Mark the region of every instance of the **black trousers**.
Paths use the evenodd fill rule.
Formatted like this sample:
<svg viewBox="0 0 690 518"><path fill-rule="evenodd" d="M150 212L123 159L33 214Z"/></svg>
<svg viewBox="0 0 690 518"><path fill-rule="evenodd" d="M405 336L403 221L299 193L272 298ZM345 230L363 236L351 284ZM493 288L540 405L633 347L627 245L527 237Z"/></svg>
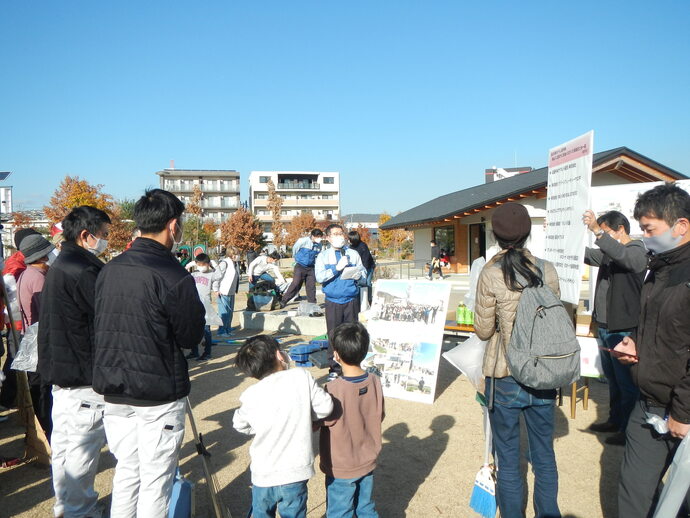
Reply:
<svg viewBox="0 0 690 518"><path fill-rule="evenodd" d="M672 461L676 450L680 443L680 439L675 439L668 435L660 436L645 422L646 418L645 411L664 417L666 410L662 407L648 407L642 399L635 404L630 416L626 430L626 443L619 484L618 505L619 516L627 518L652 518L659 494L659 488L661 480ZM688 506L688 496L684 507Z"/></svg>
<svg viewBox="0 0 690 518"><path fill-rule="evenodd" d="M296 264L294 268L294 273L293 280L284 294L282 299L284 302L288 302L300 293L299 292L304 283L306 286L307 301L311 303L316 303L316 284L314 266L306 267L299 264Z"/></svg>
<svg viewBox="0 0 690 518"><path fill-rule="evenodd" d="M329 372L337 372L339 375L342 374L342 369L338 363L333 359L333 332L341 323L357 322L360 309L360 301L358 296L344 304L339 304L326 300L325 305L325 315L329 342L328 347Z"/></svg>

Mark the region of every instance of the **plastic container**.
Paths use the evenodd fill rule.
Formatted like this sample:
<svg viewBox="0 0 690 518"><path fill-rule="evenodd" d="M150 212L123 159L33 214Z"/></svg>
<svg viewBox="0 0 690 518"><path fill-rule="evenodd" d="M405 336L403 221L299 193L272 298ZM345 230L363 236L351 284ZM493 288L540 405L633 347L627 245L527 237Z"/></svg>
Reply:
<svg viewBox="0 0 690 518"><path fill-rule="evenodd" d="M328 349L328 340L327 338L325 339L314 339L309 342L312 345L316 346L318 348L314 350L324 349Z"/></svg>

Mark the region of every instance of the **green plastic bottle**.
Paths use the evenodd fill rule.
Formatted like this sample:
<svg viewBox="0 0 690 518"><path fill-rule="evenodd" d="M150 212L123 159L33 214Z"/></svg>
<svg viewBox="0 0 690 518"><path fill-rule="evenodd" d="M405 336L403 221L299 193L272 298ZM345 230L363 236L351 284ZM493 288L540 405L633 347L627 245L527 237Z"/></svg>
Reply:
<svg viewBox="0 0 690 518"><path fill-rule="evenodd" d="M462 325L464 320L464 304L461 303L457 306L456 311L456 322L458 325Z"/></svg>

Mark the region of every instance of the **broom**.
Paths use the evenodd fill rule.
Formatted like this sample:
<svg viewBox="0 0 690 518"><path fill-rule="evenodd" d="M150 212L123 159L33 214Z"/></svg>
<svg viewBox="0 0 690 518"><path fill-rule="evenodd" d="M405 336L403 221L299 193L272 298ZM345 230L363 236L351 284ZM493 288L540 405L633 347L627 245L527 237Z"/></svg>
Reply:
<svg viewBox="0 0 690 518"><path fill-rule="evenodd" d="M477 474L470 501L470 508L480 515L485 518L495 518L497 508L495 492L495 488L494 471L493 467L489 462L492 442L488 408L484 407L485 417L485 450L484 463Z"/></svg>

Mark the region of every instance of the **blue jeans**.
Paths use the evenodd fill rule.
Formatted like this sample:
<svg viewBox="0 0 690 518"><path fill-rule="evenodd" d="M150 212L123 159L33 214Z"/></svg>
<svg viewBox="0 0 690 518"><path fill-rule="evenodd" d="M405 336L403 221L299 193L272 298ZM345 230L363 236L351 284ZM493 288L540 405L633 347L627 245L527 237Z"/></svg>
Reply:
<svg viewBox="0 0 690 518"><path fill-rule="evenodd" d="M534 508L536 518L561 518L557 502L558 484L558 475L553 447L555 390L536 390L522 386L510 377L495 379L495 395L493 408L489 414L493 434L494 450L498 469L496 495L502 518L525 518L524 483L520 473L520 415L523 415L527 430L528 448L527 456L535 475ZM491 378L486 378L486 400L491 401Z"/></svg>
<svg viewBox="0 0 690 518"><path fill-rule="evenodd" d="M219 315L223 323L223 325L219 327L218 334L230 334L232 327L232 320L234 309L235 295L226 295L218 294L218 301Z"/></svg>
<svg viewBox="0 0 690 518"><path fill-rule="evenodd" d="M600 356L605 376L608 382L610 407L609 412L609 422L616 424L621 431L625 431L630 415L639 398L639 390L635 385L631 376L631 366L623 364L606 352L601 350ZM599 327L598 334L605 347L612 349L625 337L630 335L631 331L624 331L610 332L606 327Z"/></svg>
<svg viewBox="0 0 690 518"><path fill-rule="evenodd" d="M205 326L204 331L204 349L203 356L211 357L212 339L212 335L211 331L210 326ZM198 345L194 345L191 349L191 354L198 357Z"/></svg>
<svg viewBox="0 0 690 518"><path fill-rule="evenodd" d="M268 273L264 273L257 277L253 277L248 280L248 288L252 288L261 280L263 280L275 283L275 279L270 275Z"/></svg>
<svg viewBox="0 0 690 518"><path fill-rule="evenodd" d="M259 487L254 485L252 488L252 518L275 518L277 509L279 511L281 518L305 518L307 510L307 481L305 481L270 487Z"/></svg>
<svg viewBox="0 0 690 518"><path fill-rule="evenodd" d="M340 479L327 476L326 479L327 501L327 518L350 518L356 515L359 518L378 518L374 503L372 499L373 487L373 472L359 478L349 479Z"/></svg>

